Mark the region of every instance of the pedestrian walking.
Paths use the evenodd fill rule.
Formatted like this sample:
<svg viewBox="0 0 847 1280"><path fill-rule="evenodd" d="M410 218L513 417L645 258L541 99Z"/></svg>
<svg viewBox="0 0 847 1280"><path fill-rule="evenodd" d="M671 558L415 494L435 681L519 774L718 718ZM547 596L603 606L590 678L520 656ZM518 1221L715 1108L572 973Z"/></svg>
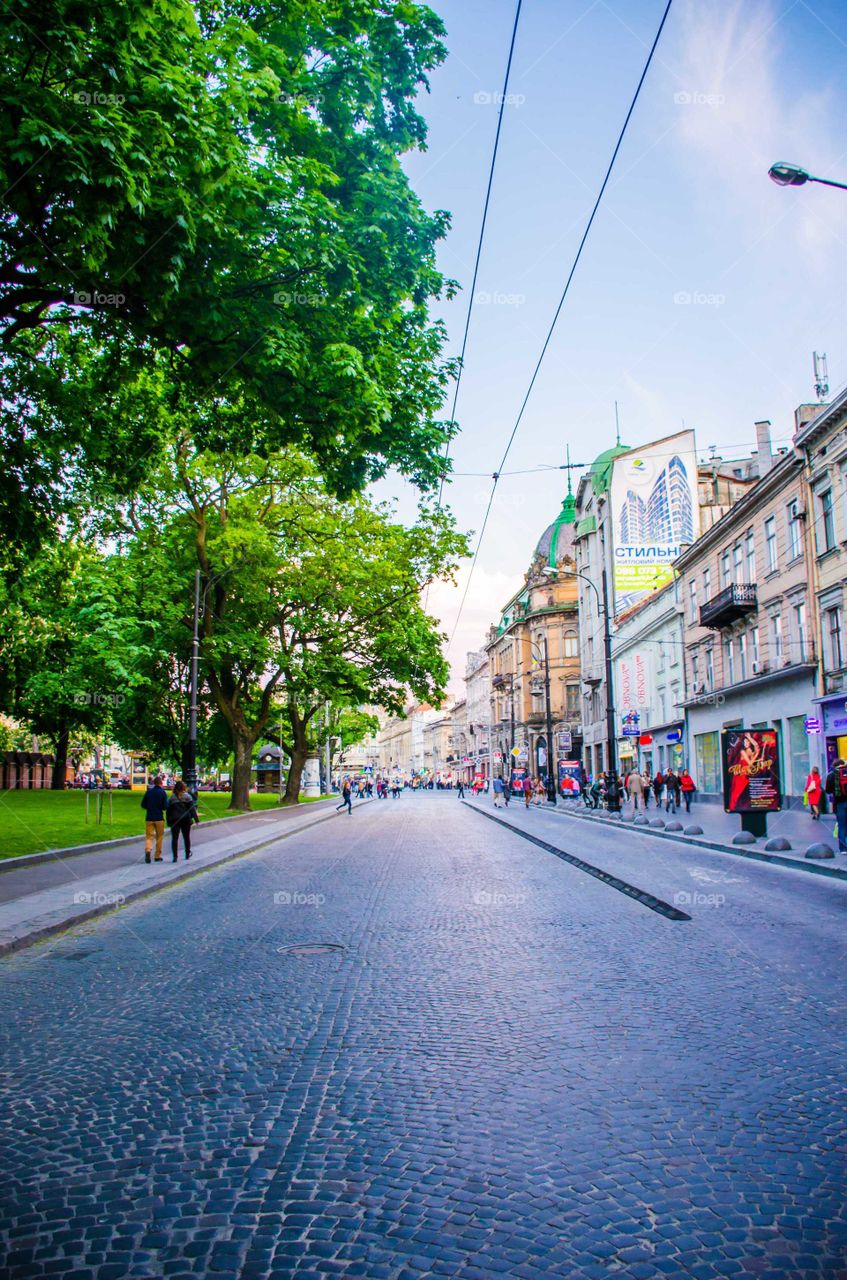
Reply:
<svg viewBox="0 0 847 1280"><path fill-rule="evenodd" d="M833 762L832 768L826 778L824 791L833 798L833 807L836 819L836 828L840 853L847 853L847 766L842 758L838 757Z"/></svg>
<svg viewBox="0 0 847 1280"><path fill-rule="evenodd" d="M529 774L527 774L522 783L522 787L525 807L525 809L529 809L532 798L533 792L533 781Z"/></svg>
<svg viewBox="0 0 847 1280"><path fill-rule="evenodd" d="M818 766L813 766L807 778L805 786L805 798L809 806L810 812L813 820L819 820L821 811L821 804L823 793L823 787L820 772Z"/></svg>
<svg viewBox="0 0 847 1280"><path fill-rule="evenodd" d="M652 784L653 793L657 809L661 807L662 795L664 790L665 782L661 769L658 769L656 774L653 779Z"/></svg>
<svg viewBox="0 0 847 1280"><path fill-rule="evenodd" d="M498 808L502 807L504 800L504 781L502 777L498 776L493 779L494 807Z"/></svg>
<svg viewBox="0 0 847 1280"><path fill-rule="evenodd" d="M464 798L464 780L461 778L459 778L457 786L457 798L462 799Z"/></svg>
<svg viewBox="0 0 847 1280"><path fill-rule="evenodd" d="M172 793L167 802L166 819L171 832L172 848L172 861L177 863L179 838L182 834L185 861L191 858L190 832L192 824L199 823L199 816L194 798L189 791L185 782L180 779L175 782Z"/></svg>
<svg viewBox="0 0 847 1280"><path fill-rule="evenodd" d="M665 791L666 801L665 806L666 812L676 812L681 803L680 786L678 777L672 768L668 768L665 775Z"/></svg>
<svg viewBox="0 0 847 1280"><path fill-rule="evenodd" d="M161 862L166 810L168 801L167 794L163 787L164 777L159 774L154 777L153 781L142 798L140 803L146 814L145 833L145 862L150 863L155 839L155 862Z"/></svg>
<svg viewBox="0 0 847 1280"><path fill-rule="evenodd" d="M645 767L641 774L643 786L643 802L645 811L648 809L652 786L650 773L649 769Z"/></svg>
<svg viewBox="0 0 847 1280"><path fill-rule="evenodd" d="M643 805L644 789L643 779L637 770L633 770L628 776L626 782L626 786L627 792L633 803L633 813L637 812L640 800Z"/></svg>
<svg viewBox="0 0 847 1280"><path fill-rule="evenodd" d="M539 777L535 785L534 804L540 808L545 803L546 797L546 788L542 779Z"/></svg>
<svg viewBox="0 0 847 1280"><path fill-rule="evenodd" d="M692 800L697 789L693 778L687 769L683 769L680 776L680 786L682 797L685 803L686 813L690 813Z"/></svg>
<svg viewBox="0 0 847 1280"><path fill-rule="evenodd" d="M602 777L598 776L594 780L591 785L589 792L591 799L591 808L597 810L600 806L604 790Z"/></svg>
<svg viewBox="0 0 847 1280"><path fill-rule="evenodd" d="M342 799L341 804L337 807L336 812L346 807L350 816L352 816L352 787L349 778L345 778L342 787L341 795Z"/></svg>

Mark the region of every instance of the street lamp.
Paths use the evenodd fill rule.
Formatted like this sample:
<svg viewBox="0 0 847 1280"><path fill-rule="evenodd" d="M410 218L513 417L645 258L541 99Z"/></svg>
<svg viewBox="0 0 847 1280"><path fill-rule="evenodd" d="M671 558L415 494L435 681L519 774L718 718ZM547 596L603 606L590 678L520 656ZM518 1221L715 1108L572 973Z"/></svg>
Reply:
<svg viewBox="0 0 847 1280"><path fill-rule="evenodd" d="M581 571L569 570L561 576L574 576L587 582L594 592L597 599L598 613L602 613L604 624L603 632L606 697L606 721L608 769L610 776L610 784L607 803L610 811L620 811L617 762L613 676L611 624L609 605L607 571L604 564L601 575L601 591L591 577ZM557 577L560 571L548 565L544 570L550 577Z"/></svg>
<svg viewBox="0 0 847 1280"><path fill-rule="evenodd" d="M550 690L550 679L548 643L546 633L542 638L542 657L544 670L545 715L546 721L547 755L546 769L547 779L547 797L550 804L557 805L557 781L553 775L552 763L554 759L552 736L552 720ZM535 660L540 661L536 656L537 646L530 639L530 649Z"/></svg>
<svg viewBox="0 0 847 1280"><path fill-rule="evenodd" d="M769 167L768 176L779 186L801 186L808 182L812 182L837 188L847 190L847 184L813 176L800 166L785 162L779 162Z"/></svg>

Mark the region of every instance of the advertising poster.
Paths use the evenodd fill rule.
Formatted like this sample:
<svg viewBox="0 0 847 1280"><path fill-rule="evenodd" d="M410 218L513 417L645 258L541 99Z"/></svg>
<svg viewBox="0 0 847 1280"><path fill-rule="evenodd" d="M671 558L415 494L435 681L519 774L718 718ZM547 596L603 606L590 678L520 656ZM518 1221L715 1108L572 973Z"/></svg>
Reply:
<svg viewBox="0 0 847 1280"><path fill-rule="evenodd" d="M685 431L622 455L614 461L610 492L613 529L613 584L615 613L621 613L647 595L666 586L672 579L672 565L684 545L692 543L699 534L699 510L695 437L693 431Z"/></svg>
<svg viewBox="0 0 847 1280"><path fill-rule="evenodd" d="M559 780L559 791L565 798L578 799L581 794L581 766L579 761L568 760L559 762L558 768Z"/></svg>
<svg viewBox="0 0 847 1280"><path fill-rule="evenodd" d="M759 730L735 729L723 731L721 735L723 778L724 806L726 812L739 814L776 812L781 809L781 792L778 767L778 735L775 729Z"/></svg>

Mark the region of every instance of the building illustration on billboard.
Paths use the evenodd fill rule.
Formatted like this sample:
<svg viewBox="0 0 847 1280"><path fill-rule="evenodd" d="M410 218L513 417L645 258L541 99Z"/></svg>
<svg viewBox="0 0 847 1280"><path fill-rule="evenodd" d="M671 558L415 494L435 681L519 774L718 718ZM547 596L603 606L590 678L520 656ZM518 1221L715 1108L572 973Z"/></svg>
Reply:
<svg viewBox="0 0 847 1280"><path fill-rule="evenodd" d="M611 491L614 542L613 549L615 608L619 613L672 580L672 563L684 545L693 542L699 531L696 450L694 432L686 431L622 455L614 463Z"/></svg>

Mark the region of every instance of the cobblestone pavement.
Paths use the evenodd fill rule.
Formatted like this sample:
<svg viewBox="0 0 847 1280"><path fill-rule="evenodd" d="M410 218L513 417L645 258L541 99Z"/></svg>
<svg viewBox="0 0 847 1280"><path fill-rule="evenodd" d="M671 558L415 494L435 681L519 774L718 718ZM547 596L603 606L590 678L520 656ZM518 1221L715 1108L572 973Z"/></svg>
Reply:
<svg viewBox="0 0 847 1280"><path fill-rule="evenodd" d="M373 804L346 822L324 825L4 961L1 1166L6 1276L115 1280L125 1277L362 1277L385 1280L593 1277L847 1277L844 1096L846 884L625 834L617 838L589 824L509 811L508 821L545 830L542 837L670 901L688 892L688 923L669 920L477 814L450 793ZM331 942L344 950L291 954L286 947Z"/></svg>

